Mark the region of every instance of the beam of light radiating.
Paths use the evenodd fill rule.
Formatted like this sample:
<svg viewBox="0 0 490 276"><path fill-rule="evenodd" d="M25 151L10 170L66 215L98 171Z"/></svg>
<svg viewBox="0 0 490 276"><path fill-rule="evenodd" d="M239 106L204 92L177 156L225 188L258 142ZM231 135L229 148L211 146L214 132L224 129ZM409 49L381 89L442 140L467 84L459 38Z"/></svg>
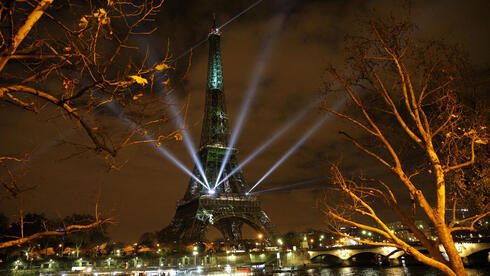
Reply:
<svg viewBox="0 0 490 276"><path fill-rule="evenodd" d="M174 156L169 152L161 146L160 146L156 149L160 152L170 160L178 167L187 174L204 187L209 190L210 188L198 178L188 169ZM148 140L154 139L152 137L145 135L144 138ZM156 147L156 143L151 142L151 145Z"/></svg>
<svg viewBox="0 0 490 276"><path fill-rule="evenodd" d="M219 170L215 185L216 187L220 181L222 175L229 159L234 146L241 131L246 117L258 86L263 76L265 68L273 48L277 40L277 36L281 29L286 19L286 14L283 13L272 21L270 27L270 34L265 44L264 49L259 57L256 65L253 71L252 77L249 83L249 85L245 94L245 98L241 106L237 120L234 125L226 151Z"/></svg>
<svg viewBox="0 0 490 276"><path fill-rule="evenodd" d="M186 128L185 120L179 111L180 110L176 107L179 106L178 101L174 98L172 93L168 93L171 88L163 87L161 81L156 81L155 84L156 88L160 91L160 94L165 96L168 100L169 104L169 109L171 114L174 118L173 122L177 129L181 129L180 133L185 146L205 184L207 189L211 189L209 184L201 162L198 157L195 148L193 140L189 132ZM150 55L150 60L155 64L158 62L160 62L153 52ZM205 42L207 39L200 42L192 47L196 47ZM169 77L162 73L161 74L165 76L163 77L165 80ZM159 76L155 79L159 80L162 76Z"/></svg>
<svg viewBox="0 0 490 276"><path fill-rule="evenodd" d="M219 29L222 29L227 25L238 18L239 17L244 14L257 5L264 0L258 0L258 1L254 3L241 12L230 19L219 27ZM176 61L190 53L192 50L200 46L206 42L208 38L205 38L175 58L169 63L169 65L173 65ZM40 148L31 154L31 159L36 155L41 155L54 145L57 142L53 142L46 145L41 148ZM68 136L72 133L65 135Z"/></svg>
<svg viewBox="0 0 490 276"><path fill-rule="evenodd" d="M332 117L325 115L319 119L291 148L265 173L247 193L248 194L263 181L293 153L313 134L317 131L322 124ZM344 98L336 104L332 109L336 110L342 107L345 103L345 98Z"/></svg>
<svg viewBox="0 0 490 276"><path fill-rule="evenodd" d="M184 166L182 162L179 160L167 150L161 146L157 147L155 142L150 142L149 144L156 148L161 153L171 161L175 165L207 189L210 188L207 186L199 179L188 169ZM133 129L139 127L119 109L113 102L109 102L104 106L107 108L125 122ZM147 140L154 140L154 138L148 135L142 135L143 138Z"/></svg>
<svg viewBox="0 0 490 276"><path fill-rule="evenodd" d="M191 47L187 50L172 60L169 64L170 65L174 64L176 62L181 58L185 56L191 52L194 49L200 46L205 43L208 39L209 38L206 38L197 43L193 46Z"/></svg>
<svg viewBox="0 0 490 276"><path fill-rule="evenodd" d="M310 104L305 108L299 112L294 116L292 120L288 120L288 121L280 130L275 132L273 136L272 136L252 153L249 155L236 167L225 177L213 188L215 189L238 171L257 156L265 149L279 138L289 129L293 126L297 124L307 113L316 102L312 103L314 104Z"/></svg>
<svg viewBox="0 0 490 276"><path fill-rule="evenodd" d="M258 0L248 7L230 19L220 26L219 25L219 29L221 29L223 28L241 16L257 5L261 3L264 0Z"/></svg>
<svg viewBox="0 0 490 276"><path fill-rule="evenodd" d="M251 5L234 16L227 21L225 23L218 27L218 29L222 29L235 20L262 2L264 0L258 0ZM175 58L168 64L173 65L176 61L190 53L193 49L197 48L203 44L209 39L205 38L191 47L187 50L179 55Z"/></svg>
<svg viewBox="0 0 490 276"><path fill-rule="evenodd" d="M300 181L290 184L279 186L274 187L250 193L250 195L255 195L273 193L288 192L300 190L317 190L321 188L325 188L325 186L320 187L316 184L324 182L329 181L328 184L332 184L328 177L322 177L318 178ZM343 170L343 175L350 176L359 175L360 173L373 172L378 171L385 168L378 166L372 166L366 168L349 170L347 171Z"/></svg>
<svg viewBox="0 0 490 276"><path fill-rule="evenodd" d="M248 192L249 193L263 181L293 153L314 133L316 132L325 121L327 117L325 116L324 116L318 120L291 148L265 173Z"/></svg>
<svg viewBox="0 0 490 276"><path fill-rule="evenodd" d="M196 166L206 185L209 191L211 189L206 176L204 172L202 164L197 156L194 145L193 141L188 131L184 130L180 132L182 133L184 143ZM172 96L170 96L172 102L170 105L170 110L175 117L176 126L179 128L185 125L182 117L178 112ZM181 54L175 58L168 64L173 65L178 60L188 54L194 49L200 46L206 42L208 38L205 38L197 43ZM221 29L239 17L244 14L264 0L259 0L254 3L230 19L218 28ZM159 88L163 91L163 94L167 94L167 89L163 88ZM160 85L159 83L156 85Z"/></svg>
<svg viewBox="0 0 490 276"><path fill-rule="evenodd" d="M207 189L211 189L209 184L201 162L198 157L194 144L193 140L188 130L185 129L185 124L183 117L179 113L175 104L171 103L169 108L171 112L175 118L175 126L178 128L184 128L180 132L183 138L184 144L188 152L191 156L197 168L207 187ZM171 97L172 102L174 97Z"/></svg>
<svg viewBox="0 0 490 276"><path fill-rule="evenodd" d="M290 191L302 189L305 189L305 185L307 187L311 185L320 183L325 181L329 178L323 177L321 178L320 178L305 180L290 184L271 188L258 191L252 193L250 193L254 195L272 193L286 191Z"/></svg>

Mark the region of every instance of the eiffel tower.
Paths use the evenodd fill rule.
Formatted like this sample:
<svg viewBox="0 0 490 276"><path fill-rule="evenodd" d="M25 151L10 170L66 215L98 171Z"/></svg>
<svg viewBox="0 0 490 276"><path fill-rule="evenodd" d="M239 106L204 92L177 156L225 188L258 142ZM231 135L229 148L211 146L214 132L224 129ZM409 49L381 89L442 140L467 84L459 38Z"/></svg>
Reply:
<svg viewBox="0 0 490 276"><path fill-rule="evenodd" d="M159 232L159 238L163 241L178 241L184 243L198 242L204 240L207 226L214 225L222 234L226 242L238 243L242 238L242 224L247 224L267 238L273 238L277 235L275 229L267 215L261 209L259 200L254 196L248 194L249 186L245 180L241 169L230 176L231 172L238 166L236 155L239 150L227 147L230 134L223 87L223 76L220 46L221 33L214 23L208 36L209 50L205 112L199 150L197 154L211 189L216 182L226 152L230 150L230 155L221 177L226 180L213 190L208 189L191 177L186 193L183 199L177 202L176 214L168 226ZM196 166L193 174L204 182Z"/></svg>

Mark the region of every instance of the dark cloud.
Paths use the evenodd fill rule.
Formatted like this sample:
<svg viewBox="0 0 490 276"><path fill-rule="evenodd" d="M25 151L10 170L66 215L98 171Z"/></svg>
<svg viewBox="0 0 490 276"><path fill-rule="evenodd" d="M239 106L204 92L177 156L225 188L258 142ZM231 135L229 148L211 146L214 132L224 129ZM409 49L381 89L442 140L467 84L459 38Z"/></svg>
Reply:
<svg viewBox="0 0 490 276"><path fill-rule="evenodd" d="M55 216L57 212L64 215L76 212L91 212L97 191L101 190L101 201L105 214L117 215L120 224L112 226L113 238L133 242L144 232L158 230L167 225L174 214L176 201L184 195L189 178L149 146L130 148L120 158L129 161L120 171L106 172L102 161L92 156L59 160L73 150L66 146L44 150L31 162L29 173L23 181L37 185L37 189L25 196L26 209ZM297 111L319 96L325 66L330 63L342 66L344 55L344 35L358 32L361 19L374 7L380 14L399 10L402 5L386 0L358 1L338 1L287 1L292 6L280 31L262 77L258 90L238 143L240 150L239 159L243 159L257 147ZM222 46L226 97L231 121L235 120L251 76L265 43L270 37L271 24L281 14L283 1L265 1L223 29ZM489 22L490 4L486 1L430 1L413 1L412 12L420 28L419 35L428 38L444 36L447 40L464 44L474 62L487 64L490 59ZM304 145L263 183L264 188L290 184L298 181L325 177L330 162L341 161L348 171L357 172L363 169L382 176L387 173L375 166L373 162L340 139L337 131L349 129L343 121L332 118ZM220 24L253 2L242 0L185 1L167 0L158 21L160 29L151 39L150 49L156 56L163 55L169 38L172 52L177 55L205 37L211 22L211 16L214 11ZM59 133L66 133L68 125L62 122L48 123L36 116L7 106L0 109L0 152L12 154L22 152L34 147L48 147ZM314 190L294 189L289 192L261 194L262 206L281 231L302 230L309 227L322 228L324 217L314 206L321 186L313 186ZM178 86L177 96L190 95L189 121L198 123L202 119L207 65L207 46L202 46L193 52L192 66L187 80ZM246 179L252 186L307 129L320 115L316 109L302 123L291 130L244 169ZM171 144L169 149L178 155L188 167L194 166L183 144ZM9 215L14 214L18 202L4 200L0 204L1 209ZM177 63L177 75L182 74L187 65L185 57ZM191 129L196 144L200 134L201 124ZM67 134L72 138L77 132Z"/></svg>

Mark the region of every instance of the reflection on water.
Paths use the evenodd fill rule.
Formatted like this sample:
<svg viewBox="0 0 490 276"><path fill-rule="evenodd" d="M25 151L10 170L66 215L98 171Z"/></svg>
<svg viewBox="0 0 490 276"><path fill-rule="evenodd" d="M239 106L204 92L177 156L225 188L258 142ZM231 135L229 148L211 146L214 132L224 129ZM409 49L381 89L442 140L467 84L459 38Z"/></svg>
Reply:
<svg viewBox="0 0 490 276"><path fill-rule="evenodd" d="M402 276L433 276L446 275L436 269L420 266L412 266L410 267L350 267L328 268L311 269L304 271L281 273L272 273L268 275L281 276L308 276L312 275L327 276ZM485 268L468 268L467 271L468 276L481 276L490 275Z"/></svg>

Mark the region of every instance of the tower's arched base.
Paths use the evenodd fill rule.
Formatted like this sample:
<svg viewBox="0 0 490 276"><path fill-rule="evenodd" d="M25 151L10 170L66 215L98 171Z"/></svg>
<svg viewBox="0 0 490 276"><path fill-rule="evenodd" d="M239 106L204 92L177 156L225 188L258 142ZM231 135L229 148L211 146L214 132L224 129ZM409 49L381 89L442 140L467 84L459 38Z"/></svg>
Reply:
<svg viewBox="0 0 490 276"><path fill-rule="evenodd" d="M232 243L238 243L242 238L242 228L243 224L248 224L258 232L263 233L266 238L273 238L277 236L275 229L267 215L261 210L259 201L253 196L242 196L231 194L220 194L219 196L209 195L202 195L188 201L179 203L174 217L168 226L159 233L160 241L187 243L203 241L207 227L211 224L220 230L225 240Z"/></svg>

